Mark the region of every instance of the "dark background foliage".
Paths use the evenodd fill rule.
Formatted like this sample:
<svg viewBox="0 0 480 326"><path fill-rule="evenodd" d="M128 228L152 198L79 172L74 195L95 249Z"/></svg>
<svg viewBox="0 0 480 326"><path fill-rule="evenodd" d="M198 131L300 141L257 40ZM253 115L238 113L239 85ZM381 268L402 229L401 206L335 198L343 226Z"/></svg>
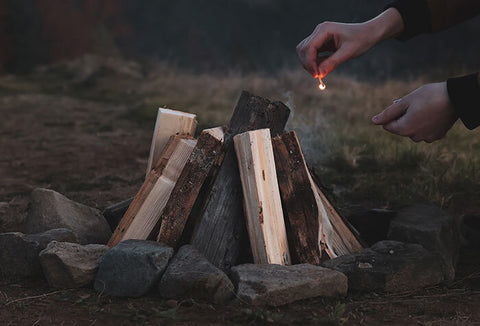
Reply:
<svg viewBox="0 0 480 326"><path fill-rule="evenodd" d="M295 52L295 45L310 33L319 22L326 21L361 22L377 15L388 2L384 0L338 0L334 1L316 0L149 0L0 0L0 7L0 60L6 72L27 72L37 65L51 63L80 56L86 53L94 53L111 56L120 56L141 61L159 60L168 61L188 70L201 71L223 71L231 68L243 71L273 72L280 67L298 64ZM477 18L435 35L422 35L406 43L392 40L378 46L366 56L343 66L340 71L359 76L381 78L395 76L402 77L427 73L444 75L479 69L478 55L480 51L480 19Z"/></svg>

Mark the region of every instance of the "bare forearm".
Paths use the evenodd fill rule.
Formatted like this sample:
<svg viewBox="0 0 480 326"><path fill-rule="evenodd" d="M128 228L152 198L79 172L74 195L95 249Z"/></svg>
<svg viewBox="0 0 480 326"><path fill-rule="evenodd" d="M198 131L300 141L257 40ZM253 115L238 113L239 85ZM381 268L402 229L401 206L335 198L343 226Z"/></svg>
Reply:
<svg viewBox="0 0 480 326"><path fill-rule="evenodd" d="M404 28L404 24L401 16L397 9L393 8L389 8L374 18L366 22L365 23L369 31L370 35L372 35L375 44L394 37L398 35L402 32Z"/></svg>

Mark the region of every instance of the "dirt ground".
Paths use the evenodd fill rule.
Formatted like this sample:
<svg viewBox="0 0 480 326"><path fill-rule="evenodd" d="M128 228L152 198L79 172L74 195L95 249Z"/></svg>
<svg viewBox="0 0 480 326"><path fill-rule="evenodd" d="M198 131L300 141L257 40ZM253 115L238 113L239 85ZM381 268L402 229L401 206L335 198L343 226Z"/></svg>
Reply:
<svg viewBox="0 0 480 326"><path fill-rule="evenodd" d="M427 289L397 294L352 294L345 298L306 300L277 308L256 308L237 302L225 307L190 301L178 302L162 300L154 295L137 299L123 299L106 297L89 289L55 291L44 282L0 283L0 325L234 325L253 324L292 325L480 325L480 256L478 248L462 248L456 280ZM130 114L128 105L50 94L40 94L32 92L10 92L0 95L0 200L20 214L26 210L29 192L36 187L51 188L74 200L101 209L134 195L143 180L154 121L142 124Z"/></svg>

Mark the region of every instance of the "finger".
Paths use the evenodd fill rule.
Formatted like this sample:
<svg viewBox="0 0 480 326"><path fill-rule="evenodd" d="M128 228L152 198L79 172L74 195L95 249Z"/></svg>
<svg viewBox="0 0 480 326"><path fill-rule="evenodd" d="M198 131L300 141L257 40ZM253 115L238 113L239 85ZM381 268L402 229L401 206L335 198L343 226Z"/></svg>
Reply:
<svg viewBox="0 0 480 326"><path fill-rule="evenodd" d="M319 78L323 78L327 75L339 65L343 63L348 60L350 56L347 50L340 48L330 56L326 58L319 64L318 68Z"/></svg>
<svg viewBox="0 0 480 326"><path fill-rule="evenodd" d="M411 136L410 139L415 142L417 143L423 140L423 138L419 136Z"/></svg>
<svg viewBox="0 0 480 326"><path fill-rule="evenodd" d="M384 130L394 134L400 135L401 133L402 128L400 122L399 124L398 120L395 120L391 122L383 125Z"/></svg>
<svg viewBox="0 0 480 326"><path fill-rule="evenodd" d="M305 40L303 47L303 58L302 62L305 69L311 73L315 77L319 77L319 70L317 62L317 57L318 53L325 43L327 43L330 37L330 35L326 32L321 32L313 37L311 36Z"/></svg>
<svg viewBox="0 0 480 326"><path fill-rule="evenodd" d="M400 101L391 105L379 114L375 116L372 118L372 122L377 125L384 125L390 123L404 115L407 110L409 105L407 101L403 100Z"/></svg>

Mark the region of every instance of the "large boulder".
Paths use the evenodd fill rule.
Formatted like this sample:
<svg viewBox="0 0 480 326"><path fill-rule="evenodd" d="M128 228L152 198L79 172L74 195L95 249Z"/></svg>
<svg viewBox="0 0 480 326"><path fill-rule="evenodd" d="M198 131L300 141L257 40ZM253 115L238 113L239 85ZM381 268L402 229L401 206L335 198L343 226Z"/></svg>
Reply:
<svg viewBox="0 0 480 326"><path fill-rule="evenodd" d="M89 244L93 243L100 244L105 244L111 236L111 231L107 222L99 210L77 203L54 191L49 189L37 188L31 193L31 207L26 222L26 229L27 233L34 233L43 231L54 228L67 228L72 230L77 236L81 244Z"/></svg>
<svg viewBox="0 0 480 326"><path fill-rule="evenodd" d="M54 229L42 233L26 235L22 233L16 232L4 233L0 234L0 277L11 279L30 278L37 278L42 276L42 270L38 254L52 241L79 242L76 236L71 230L65 229Z"/></svg>
<svg viewBox="0 0 480 326"><path fill-rule="evenodd" d="M58 288L76 288L85 286L91 284L95 278L99 263L104 254L109 250L109 246L98 244L81 245L74 243L51 241L45 249L40 252L39 256L45 277L51 287Z"/></svg>
<svg viewBox="0 0 480 326"><path fill-rule="evenodd" d="M147 294L158 283L168 264L169 259L173 256L173 248L157 242L141 240L127 240L120 243L105 254L100 264L94 285L95 289L99 292L109 295L124 297L138 297Z"/></svg>
<svg viewBox="0 0 480 326"><path fill-rule="evenodd" d="M347 291L347 277L340 272L319 266L303 264L288 266L277 265L243 264L232 268L232 278L237 288L237 297L247 303L255 305L268 305L277 306L293 302L298 300L316 297L330 297L334 296L345 295Z"/></svg>
<svg viewBox="0 0 480 326"><path fill-rule="evenodd" d="M234 286L226 274L212 264L199 252L192 245L186 245L181 247L168 266L159 284L159 291L161 296L167 299L193 299L216 303L224 303L233 297L234 293Z"/></svg>
<svg viewBox="0 0 480 326"><path fill-rule="evenodd" d="M341 256L323 263L323 266L337 270L347 275L349 289L355 291L377 291L398 292L416 289L431 285L437 284L444 280L442 268L442 258L437 254L429 251L417 244L407 244L396 241L389 241L385 240L377 243L370 248L348 255Z"/></svg>
<svg viewBox="0 0 480 326"><path fill-rule="evenodd" d="M454 218L438 207L431 205L414 205L399 211L390 224L388 239L409 243L421 244L424 248L439 254L442 258L444 274L447 279L453 279L455 275L455 267L458 257L460 245L460 238L458 229Z"/></svg>

